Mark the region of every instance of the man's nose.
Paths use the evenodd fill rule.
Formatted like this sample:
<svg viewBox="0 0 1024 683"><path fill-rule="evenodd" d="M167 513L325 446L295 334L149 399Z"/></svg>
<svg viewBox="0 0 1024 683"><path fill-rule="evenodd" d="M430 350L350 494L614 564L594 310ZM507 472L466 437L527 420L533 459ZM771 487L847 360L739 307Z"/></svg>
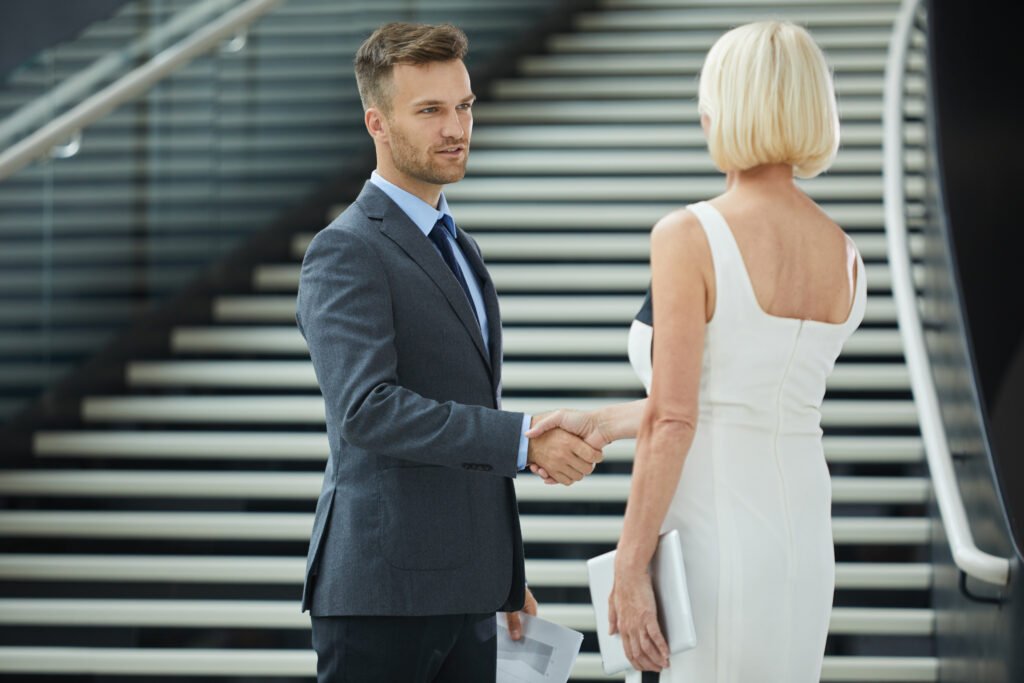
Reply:
<svg viewBox="0 0 1024 683"><path fill-rule="evenodd" d="M460 118L458 111L454 111L445 118L441 132L442 136L447 139L463 140L465 133L465 129L463 123Z"/></svg>

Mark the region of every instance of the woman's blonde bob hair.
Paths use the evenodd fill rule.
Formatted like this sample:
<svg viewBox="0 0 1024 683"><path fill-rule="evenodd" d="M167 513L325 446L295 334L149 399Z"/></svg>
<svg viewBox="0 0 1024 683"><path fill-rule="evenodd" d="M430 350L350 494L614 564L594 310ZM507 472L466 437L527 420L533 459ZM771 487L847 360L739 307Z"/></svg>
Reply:
<svg viewBox="0 0 1024 683"><path fill-rule="evenodd" d="M716 166L724 172L746 170L762 164L783 163L791 165L797 177L810 178L822 173L832 164L839 146L839 122L832 76L823 53L805 29L786 21L761 21L737 27L719 38L707 55L699 80L699 112L708 118L707 136L709 152Z"/></svg>

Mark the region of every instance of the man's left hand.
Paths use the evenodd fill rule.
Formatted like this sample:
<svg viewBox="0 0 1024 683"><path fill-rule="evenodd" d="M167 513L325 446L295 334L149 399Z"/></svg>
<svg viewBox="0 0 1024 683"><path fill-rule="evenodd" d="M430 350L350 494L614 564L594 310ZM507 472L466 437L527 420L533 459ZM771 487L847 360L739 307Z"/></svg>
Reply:
<svg viewBox="0 0 1024 683"><path fill-rule="evenodd" d="M510 637L514 640L520 640L522 637L522 626L521 624L520 611L507 613L507 620ZM537 616L538 604L528 586L525 590L525 601L524 606L521 611L532 616Z"/></svg>

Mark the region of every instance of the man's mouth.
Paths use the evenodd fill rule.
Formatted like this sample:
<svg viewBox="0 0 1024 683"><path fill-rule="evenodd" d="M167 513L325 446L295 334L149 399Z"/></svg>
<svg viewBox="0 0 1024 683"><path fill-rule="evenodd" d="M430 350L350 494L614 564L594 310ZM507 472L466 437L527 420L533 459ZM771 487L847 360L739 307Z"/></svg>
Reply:
<svg viewBox="0 0 1024 683"><path fill-rule="evenodd" d="M456 156L460 155L464 152L465 148L464 146L453 146L451 147L443 148L439 150L439 153L444 155L451 156Z"/></svg>

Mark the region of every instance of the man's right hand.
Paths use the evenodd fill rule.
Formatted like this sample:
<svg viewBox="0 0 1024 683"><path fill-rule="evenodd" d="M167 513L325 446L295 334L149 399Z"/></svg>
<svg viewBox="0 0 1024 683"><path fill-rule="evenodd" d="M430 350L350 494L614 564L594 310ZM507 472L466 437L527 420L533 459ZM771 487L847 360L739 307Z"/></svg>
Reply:
<svg viewBox="0 0 1024 683"><path fill-rule="evenodd" d="M579 437L561 429L552 429L539 436L530 439L526 463L542 468L550 478L566 486L581 480L592 472L597 464L603 460L603 452L592 447ZM537 423L538 418L534 417L531 427Z"/></svg>

